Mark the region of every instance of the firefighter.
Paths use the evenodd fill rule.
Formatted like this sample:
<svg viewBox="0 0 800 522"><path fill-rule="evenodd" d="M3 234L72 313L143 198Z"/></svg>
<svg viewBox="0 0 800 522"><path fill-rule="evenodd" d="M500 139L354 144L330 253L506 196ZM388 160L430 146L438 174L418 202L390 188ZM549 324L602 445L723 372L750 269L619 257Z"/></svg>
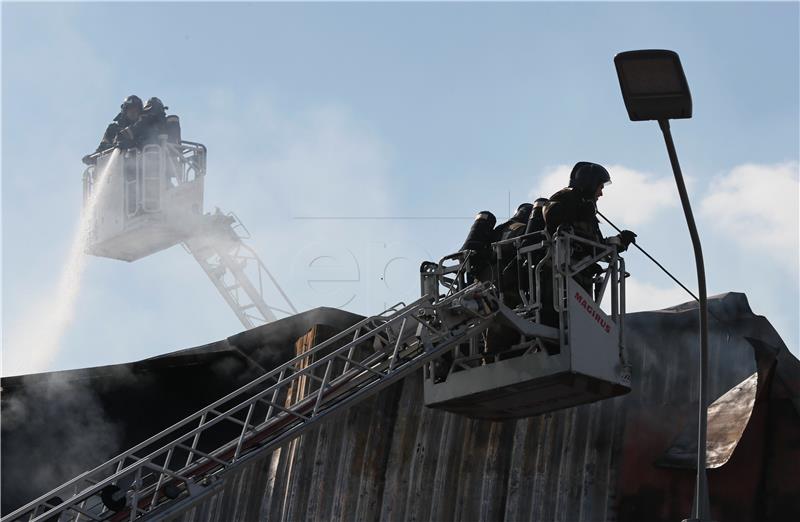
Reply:
<svg viewBox="0 0 800 522"><path fill-rule="evenodd" d="M466 239L459 252L466 252L468 256L469 275L471 280L490 281L493 279L493 254L491 246L493 239L493 232L496 222L496 218L490 211L482 211L477 214Z"/></svg>
<svg viewBox="0 0 800 522"><path fill-rule="evenodd" d="M512 308L521 303L519 296L520 272L521 267L517 258L517 245L513 243L503 244L495 253L499 277L497 283L502 289L505 303ZM493 241L506 241L522 236L525 232L533 207L532 203L524 203L519 205L514 215L507 221L496 227L493 232Z"/></svg>
<svg viewBox="0 0 800 522"><path fill-rule="evenodd" d="M465 241L459 250L463 255L464 262L467 268L466 277L468 283L470 284L476 281L485 282L494 282L494 258L491 245L494 239L494 233L496 218L490 211L485 210L477 213ZM453 362L453 352L447 351L443 356L435 360L433 366L433 374L434 382L443 382L448 374ZM469 353L469 344L455 348L460 357Z"/></svg>
<svg viewBox="0 0 800 522"><path fill-rule="evenodd" d="M607 170L600 165L588 162L578 162L572 170L568 187L559 191L551 197L549 203L544 207L543 215L547 231L553 235L560 226L570 226L576 235L593 241L602 243L606 241L601 234L597 217L597 201L603 194L603 188L612 181ZM631 243L635 242L636 234L628 230L624 230L618 235L624 251Z"/></svg>
<svg viewBox="0 0 800 522"><path fill-rule="evenodd" d="M120 112L107 127L100 143L95 152L102 152L115 146L120 131L136 123L139 119L143 109L142 99L135 95L130 95L124 99L120 107ZM92 155L87 155L81 160L87 165L95 163L96 159L89 157Z"/></svg>
<svg viewBox="0 0 800 522"><path fill-rule="evenodd" d="M532 205L532 210L525 231L525 235L544 230L546 228L543 214L544 208L550 200L546 198L537 198Z"/></svg>
<svg viewBox="0 0 800 522"><path fill-rule="evenodd" d="M577 162L571 172L569 186L554 194L544 209L543 215L547 231L552 235L560 228L570 227L575 235L599 243L606 243L607 239L602 237L597 216L597 201L603 194L603 188L611 182L609 172L600 165L589 162ZM601 267L595 264L575 275L576 281L593 297L593 277L601 271ZM592 247L572 242L572 259L578 260L592 254ZM617 237L621 246L619 250L624 251L630 244L635 242L636 233L624 229ZM551 285L543 285L543 305L552 307ZM554 311L543 307L543 320L547 323L558 322L554 318Z"/></svg>
<svg viewBox="0 0 800 522"><path fill-rule="evenodd" d="M501 269L514 259L515 250L513 245L507 245L501 248L501 255L499 260L495 258L495 253L492 248L492 243L518 237L524 233L533 207L531 203L522 203L518 208L515 214L507 221L495 227L496 218L490 211L482 211L477 214L466 240L459 251L470 253L470 272L476 280L497 282L494 267L495 262L500 261Z"/></svg>
<svg viewBox="0 0 800 522"><path fill-rule="evenodd" d="M514 215L507 221L497 226L494 231L494 241L500 241L517 237L523 234L533 208L532 203L524 203L519 205Z"/></svg>
<svg viewBox="0 0 800 522"><path fill-rule="evenodd" d="M156 97L151 97L145 104L139 119L131 125L120 131L115 144L121 148L140 148L145 145L150 144L158 144L160 134L167 134L166 127L166 109L169 109Z"/></svg>
<svg viewBox="0 0 800 522"><path fill-rule="evenodd" d="M529 247L545 239L543 232L546 228L543 213L544 208L549 201L547 198L537 198L532 205L532 210L524 232L525 237L521 242L520 247ZM530 269L533 270L544 257L546 253L546 249L539 249L534 251L523 259L518 260L518 276L520 289L527 293L532 298L536 287L531 287L527 272L529 268L528 262L531 262Z"/></svg>
<svg viewBox="0 0 800 522"><path fill-rule="evenodd" d="M512 242L501 246L492 253L496 256L493 260L497 269L493 282L501 290L504 304L512 309L521 304L520 291L520 284L525 278L520 278L520 264L517 258L517 246ZM523 235L533 209L533 203L521 203L515 213L510 219L496 227L492 232L492 242L512 240ZM496 354L504 351L521 341L520 334L513 328L499 323L490 325L485 334L485 354Z"/></svg>

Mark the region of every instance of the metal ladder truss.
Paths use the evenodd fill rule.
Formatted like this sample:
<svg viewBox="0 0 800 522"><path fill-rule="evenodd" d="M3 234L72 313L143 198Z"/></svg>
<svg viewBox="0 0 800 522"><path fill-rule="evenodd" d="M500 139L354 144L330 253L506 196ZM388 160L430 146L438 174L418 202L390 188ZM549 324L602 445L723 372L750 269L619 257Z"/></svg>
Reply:
<svg viewBox="0 0 800 522"><path fill-rule="evenodd" d="M263 456L312 427L329 415L342 411L402 379L438 356L484 331L494 319L490 298L491 286L476 283L435 302L429 294L405 307L401 303L379 315L364 320L267 373L131 449L68 482L2 518L2 522L18 521L141 520L160 519L210 493L222 484L226 473L252 459ZM227 440L221 446L213 440Z"/></svg>
<svg viewBox="0 0 800 522"><path fill-rule="evenodd" d="M249 329L277 320L276 312L286 316L296 314L297 310L288 297L254 250L243 241L249 237L249 233L240 220L232 213L225 215L218 213L203 217L207 221L201 229L204 233L198 234L184 242L184 248L194 257L245 328ZM284 304L284 308L268 305L265 299L265 287L269 283Z"/></svg>

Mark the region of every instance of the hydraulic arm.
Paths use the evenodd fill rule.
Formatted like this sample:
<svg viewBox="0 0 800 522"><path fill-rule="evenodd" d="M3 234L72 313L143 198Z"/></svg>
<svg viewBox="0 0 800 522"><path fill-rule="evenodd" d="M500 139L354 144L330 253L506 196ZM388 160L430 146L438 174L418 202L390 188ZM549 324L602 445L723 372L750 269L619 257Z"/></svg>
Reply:
<svg viewBox="0 0 800 522"><path fill-rule="evenodd" d="M216 213L204 215L200 224L183 244L185 248L196 260L245 328L250 329L276 320L275 312L287 315L297 314L296 309L254 250L244 242L249 236L246 229L234 214L225 215L218 211ZM283 307L269 306L265 299L265 288L267 284L274 290L272 297L283 303Z"/></svg>

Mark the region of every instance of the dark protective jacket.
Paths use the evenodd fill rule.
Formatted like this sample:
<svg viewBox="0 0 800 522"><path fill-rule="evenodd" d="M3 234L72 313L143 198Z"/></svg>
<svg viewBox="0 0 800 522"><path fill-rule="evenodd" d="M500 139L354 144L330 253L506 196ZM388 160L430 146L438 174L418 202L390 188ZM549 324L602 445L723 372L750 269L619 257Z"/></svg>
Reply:
<svg viewBox="0 0 800 522"><path fill-rule="evenodd" d="M507 221L499 225L493 230L492 237L492 241L502 241L515 238L523 235L533 207L533 205L528 203L522 203L518 208L515 214ZM504 259L513 257L515 249L513 245L507 245L502 248L501 254Z"/></svg>
<svg viewBox="0 0 800 522"><path fill-rule="evenodd" d="M532 211L524 232L525 235L546 230L546 226L543 212L545 207L535 207ZM542 239L542 236L531 236L523 242L523 246L528 246Z"/></svg>
<svg viewBox="0 0 800 522"><path fill-rule="evenodd" d="M140 148L145 145L158 143L158 136L161 134L166 134L166 116L164 112L158 112L153 111L143 113L141 117L137 121L127 128L123 134L125 140L129 140L128 147L133 147Z"/></svg>
<svg viewBox="0 0 800 522"><path fill-rule="evenodd" d="M495 227L493 241L499 241L519 236L524 232L524 228L528 221L533 207L533 205L529 203L524 203L519 205L514 215L509 220ZM519 224L522 224L522 230L520 230Z"/></svg>
<svg viewBox="0 0 800 522"><path fill-rule="evenodd" d="M115 146L116 144L119 133L124 129L134 124L135 122L128 119L123 112L120 112L107 127L99 145L96 150L96 152L100 152L106 150Z"/></svg>
<svg viewBox="0 0 800 522"><path fill-rule="evenodd" d="M553 195L544 209L544 219L548 232L553 234L559 226L571 226L575 235L583 238L601 243L605 242L599 227L599 222L596 216L597 210L594 194L587 193L575 188L565 188ZM593 295L593 277L600 270L600 266L596 264L591 265L575 276L575 280L584 288L589 295ZM572 244L572 259L578 259L593 252L594 248L586 245Z"/></svg>
<svg viewBox="0 0 800 522"><path fill-rule="evenodd" d="M526 226L526 222L516 221L512 219L502 224L497 226L493 232L493 237L494 241L501 241L515 238L523 234Z"/></svg>
<svg viewBox="0 0 800 522"><path fill-rule="evenodd" d="M535 232L541 231L546 228L542 208L537 208L533 210L525 230L525 234L529 234Z"/></svg>
<svg viewBox="0 0 800 522"><path fill-rule="evenodd" d="M520 265L516 256L517 250L515 244L508 244L501 247L499 253L500 258L495 261L499 261L498 272L499 280L494 282L503 290L505 304L513 308L520 304L518 288L520 280ZM493 241L503 241L516 238L524 234L533 206L529 203L525 203L519 206L515 214L507 221L496 227L493 231Z"/></svg>
<svg viewBox="0 0 800 522"><path fill-rule="evenodd" d="M547 230L550 234L554 233L560 225L572 226L576 235L593 241L604 242L596 215L597 210L594 195L589 195L577 189L566 188L561 190L552 196L549 203L545 206L543 214Z"/></svg>
<svg viewBox="0 0 800 522"><path fill-rule="evenodd" d="M493 232L493 242L498 241L503 241L515 238L523 235L525 231L526 223L513 218L496 227ZM516 254L516 247L512 244L507 244L500 247L501 269L512 261Z"/></svg>

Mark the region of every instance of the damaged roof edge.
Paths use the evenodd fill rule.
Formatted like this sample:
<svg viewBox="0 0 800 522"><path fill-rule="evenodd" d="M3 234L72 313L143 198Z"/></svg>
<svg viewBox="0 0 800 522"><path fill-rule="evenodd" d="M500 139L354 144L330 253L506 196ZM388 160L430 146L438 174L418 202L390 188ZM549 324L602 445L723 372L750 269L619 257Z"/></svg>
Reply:
<svg viewBox="0 0 800 522"><path fill-rule="evenodd" d="M344 328L364 318L354 313L328 307L319 307L242 332L221 340L194 347L182 349L131 362L74 369L9 376L5 376L0 379L3 388L7 389L46 383L55 379L72 381L91 380L146 368L163 367L182 365L201 364L214 354L235 351L256 365L265 368L264 364L273 359L268 352L272 352L283 349L287 342L285 349L292 351L294 341L316 324Z"/></svg>

